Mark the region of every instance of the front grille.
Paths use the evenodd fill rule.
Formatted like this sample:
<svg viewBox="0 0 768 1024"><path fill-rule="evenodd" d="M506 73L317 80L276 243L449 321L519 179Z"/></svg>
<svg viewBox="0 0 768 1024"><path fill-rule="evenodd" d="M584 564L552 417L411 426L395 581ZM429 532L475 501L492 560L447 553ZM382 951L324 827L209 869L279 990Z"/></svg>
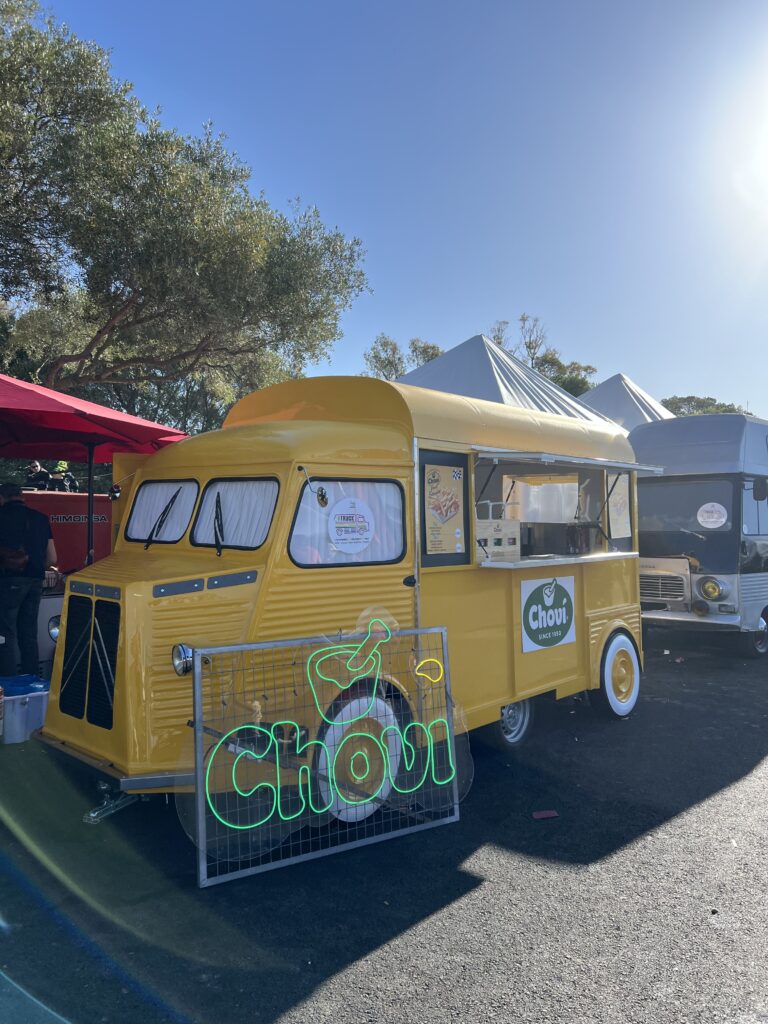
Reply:
<svg viewBox="0 0 768 1024"><path fill-rule="evenodd" d="M675 575L661 575L640 573L640 595L641 601L678 601L685 599L685 581L683 577Z"/></svg>
<svg viewBox="0 0 768 1024"><path fill-rule="evenodd" d="M93 628L91 660L88 683L87 719L90 723L111 730L113 722L113 703L120 620L120 605L116 603L97 599L95 603L95 614Z"/></svg>
<svg viewBox="0 0 768 1024"><path fill-rule="evenodd" d="M120 604L99 599L95 602L88 597L70 595L67 608L67 622L59 703L62 713L81 719L87 710L87 722L106 729L112 729L114 691L120 623Z"/></svg>

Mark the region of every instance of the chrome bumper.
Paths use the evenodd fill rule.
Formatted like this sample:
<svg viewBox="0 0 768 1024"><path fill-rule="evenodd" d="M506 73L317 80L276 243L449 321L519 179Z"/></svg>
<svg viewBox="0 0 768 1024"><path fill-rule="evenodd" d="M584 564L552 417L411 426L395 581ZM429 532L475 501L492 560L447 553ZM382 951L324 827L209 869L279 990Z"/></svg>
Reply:
<svg viewBox="0 0 768 1024"><path fill-rule="evenodd" d="M742 631L741 616L737 613L730 614L714 613L703 616L699 616L692 612L680 611L649 610L642 612L642 620L644 625L660 628L675 628L682 629L731 631L738 632Z"/></svg>
<svg viewBox="0 0 768 1024"><path fill-rule="evenodd" d="M92 757L80 751L63 741L46 734L38 729L31 735L45 744L87 765L95 771L110 778L118 783L118 788L125 792L153 790L163 791L181 787L195 786L195 772L161 772L148 775L123 776L110 762Z"/></svg>

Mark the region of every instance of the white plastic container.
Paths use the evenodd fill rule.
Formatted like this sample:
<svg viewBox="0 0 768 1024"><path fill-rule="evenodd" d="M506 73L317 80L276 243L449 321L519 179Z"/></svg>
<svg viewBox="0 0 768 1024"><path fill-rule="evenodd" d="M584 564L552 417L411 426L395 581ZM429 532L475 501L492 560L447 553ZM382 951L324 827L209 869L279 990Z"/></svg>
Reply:
<svg viewBox="0 0 768 1024"><path fill-rule="evenodd" d="M39 691L17 696L5 696L4 700L3 731L0 740L3 744L8 744L24 742L30 737L33 731L42 727L44 723L49 691Z"/></svg>

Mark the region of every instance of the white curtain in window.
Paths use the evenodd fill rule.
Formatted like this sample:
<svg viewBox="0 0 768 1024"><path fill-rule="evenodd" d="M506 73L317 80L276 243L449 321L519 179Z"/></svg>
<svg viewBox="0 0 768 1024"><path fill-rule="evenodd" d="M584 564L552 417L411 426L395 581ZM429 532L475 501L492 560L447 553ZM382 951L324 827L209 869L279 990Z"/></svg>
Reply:
<svg viewBox="0 0 768 1024"><path fill-rule="evenodd" d="M269 531L278 495L278 483L273 480L223 480L211 482L205 489L198 518L193 531L193 543L203 545L215 545L214 524L217 494L220 501L223 527L222 546L255 549L263 544Z"/></svg>
<svg viewBox="0 0 768 1024"><path fill-rule="evenodd" d="M306 484L302 491L298 512L290 540L290 555L299 565L331 565L395 561L403 555L403 496L399 485L389 482L338 481L312 480L312 491ZM321 486L327 494L327 504L323 508L316 493Z"/></svg>
<svg viewBox="0 0 768 1024"><path fill-rule="evenodd" d="M183 536L189 524L197 497L199 488L195 481L151 481L142 484L139 488L126 531L127 538L133 540L146 541L153 526L176 491L180 491L161 528L155 531L153 540L160 542L176 542Z"/></svg>

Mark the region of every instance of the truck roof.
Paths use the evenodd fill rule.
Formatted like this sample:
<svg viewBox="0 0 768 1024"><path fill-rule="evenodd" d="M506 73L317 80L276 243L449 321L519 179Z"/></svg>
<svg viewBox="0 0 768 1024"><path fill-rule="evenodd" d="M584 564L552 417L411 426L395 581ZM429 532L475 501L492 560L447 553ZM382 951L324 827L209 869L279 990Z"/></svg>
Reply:
<svg viewBox="0 0 768 1024"><path fill-rule="evenodd" d="M655 464L664 467L664 475L746 474L764 476L768 475L768 421L741 414L709 414L677 418L642 424L632 429L629 438L638 462Z"/></svg>
<svg viewBox="0 0 768 1024"><path fill-rule="evenodd" d="M589 422L529 409L516 408L493 402L364 377L338 377L309 378L289 381L252 393L235 404L225 420L223 431L268 424L289 426L301 434L302 423L321 423L329 427L355 423L355 433L347 436L346 447L360 447L356 442L358 428L380 428L407 442L409 452L414 437L423 442L449 443L464 447L485 446L634 462L633 452L621 427L611 422Z"/></svg>

